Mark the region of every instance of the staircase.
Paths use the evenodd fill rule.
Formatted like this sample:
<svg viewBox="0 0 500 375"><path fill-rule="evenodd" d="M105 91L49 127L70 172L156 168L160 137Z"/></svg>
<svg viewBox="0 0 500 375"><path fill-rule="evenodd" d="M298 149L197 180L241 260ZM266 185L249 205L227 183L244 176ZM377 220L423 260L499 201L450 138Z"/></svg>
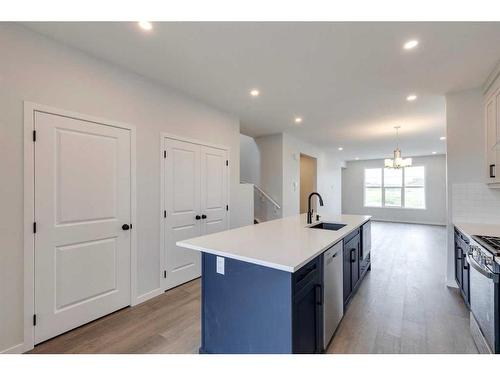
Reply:
<svg viewBox="0 0 500 375"><path fill-rule="evenodd" d="M254 224L259 224L259 223L279 218L282 216L281 210L281 206L267 193L259 186L254 184L249 183L254 187Z"/></svg>

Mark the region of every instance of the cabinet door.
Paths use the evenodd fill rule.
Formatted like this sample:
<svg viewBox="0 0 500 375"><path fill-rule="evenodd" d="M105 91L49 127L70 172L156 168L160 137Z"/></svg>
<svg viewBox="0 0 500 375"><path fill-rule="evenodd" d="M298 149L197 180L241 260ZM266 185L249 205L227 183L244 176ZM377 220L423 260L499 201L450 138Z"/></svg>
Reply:
<svg viewBox="0 0 500 375"><path fill-rule="evenodd" d="M466 255L464 251L462 253L462 282L461 289L463 293L464 298L467 304L471 303L470 302L469 295L470 295L469 290L469 265L466 259Z"/></svg>
<svg viewBox="0 0 500 375"><path fill-rule="evenodd" d="M495 147L496 144L500 135L497 128L500 124L497 124L498 120L499 112L500 89L488 99L485 104L486 137L486 148L487 170L487 182L496 182L500 181L497 171L498 151Z"/></svg>
<svg viewBox="0 0 500 375"><path fill-rule="evenodd" d="M462 260L462 251L458 237L455 234L455 277L459 288L461 288L462 282L462 267L463 269Z"/></svg>
<svg viewBox="0 0 500 375"><path fill-rule="evenodd" d="M351 285L351 258L349 249L347 247L348 242L344 245L343 256L343 291L344 305L350 296L352 290Z"/></svg>
<svg viewBox="0 0 500 375"><path fill-rule="evenodd" d="M494 178L496 182L500 182L500 176L498 172L500 165L499 166L500 160L500 89L498 89L494 95L495 109L495 143L492 150L495 166L495 178Z"/></svg>
<svg viewBox="0 0 500 375"><path fill-rule="evenodd" d="M320 334L321 324L320 320L321 296L321 285L317 282L320 280L314 280L303 288L294 296L293 329L293 354L308 354L320 352Z"/></svg>
<svg viewBox="0 0 500 375"><path fill-rule="evenodd" d="M355 242L356 247L352 247L351 260L351 277L352 289L354 289L357 285L359 281L359 241Z"/></svg>
<svg viewBox="0 0 500 375"><path fill-rule="evenodd" d="M359 280L359 265L360 243L360 237L361 236L357 235L351 239L346 243L345 248L349 254L350 265L351 283L351 291L355 288Z"/></svg>

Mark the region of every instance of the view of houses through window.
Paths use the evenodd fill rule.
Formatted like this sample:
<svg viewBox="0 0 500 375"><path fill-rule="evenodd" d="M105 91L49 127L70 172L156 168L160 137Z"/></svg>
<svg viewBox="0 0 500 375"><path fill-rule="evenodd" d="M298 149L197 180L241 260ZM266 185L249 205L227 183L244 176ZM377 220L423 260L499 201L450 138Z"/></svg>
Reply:
<svg viewBox="0 0 500 375"><path fill-rule="evenodd" d="M392 207L418 209L425 209L425 166L413 166L399 169L387 168L373 168L365 169L364 174L364 205L367 207Z"/></svg>

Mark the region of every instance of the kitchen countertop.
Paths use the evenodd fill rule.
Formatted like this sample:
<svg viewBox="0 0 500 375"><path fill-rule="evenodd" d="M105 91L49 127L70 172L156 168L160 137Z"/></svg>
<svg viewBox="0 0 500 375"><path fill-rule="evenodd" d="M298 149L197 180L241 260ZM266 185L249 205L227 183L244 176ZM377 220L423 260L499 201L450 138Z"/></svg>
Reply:
<svg viewBox="0 0 500 375"><path fill-rule="evenodd" d="M454 226L457 228L472 241L474 241L471 236L474 235L479 235L496 237L500 237L500 224L492 224L472 223L454 222ZM496 256L494 258L496 263L500 264L500 257Z"/></svg>
<svg viewBox="0 0 500 375"><path fill-rule="evenodd" d="M329 222L346 224L346 226L336 231L308 228L306 221L306 214L302 214L238 228L177 242L177 246L264 266L289 272L294 272L327 249L369 220L372 216L358 215L343 215L324 217L318 222L314 221L312 225L322 222Z"/></svg>
<svg viewBox="0 0 500 375"><path fill-rule="evenodd" d="M472 223L454 222L454 226L457 227L460 231L469 236L476 235L483 235L487 236L500 237L500 224L492 224Z"/></svg>

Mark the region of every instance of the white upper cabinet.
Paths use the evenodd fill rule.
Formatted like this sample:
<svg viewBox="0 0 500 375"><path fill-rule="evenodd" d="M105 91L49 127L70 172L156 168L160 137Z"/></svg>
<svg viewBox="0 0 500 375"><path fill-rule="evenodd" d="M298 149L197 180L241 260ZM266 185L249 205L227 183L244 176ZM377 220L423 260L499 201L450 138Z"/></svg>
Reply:
<svg viewBox="0 0 500 375"><path fill-rule="evenodd" d="M486 180L490 187L500 188L500 75L497 75L496 79L492 82L490 82L488 90L486 91L484 105L484 112L486 140L485 144L486 150Z"/></svg>

